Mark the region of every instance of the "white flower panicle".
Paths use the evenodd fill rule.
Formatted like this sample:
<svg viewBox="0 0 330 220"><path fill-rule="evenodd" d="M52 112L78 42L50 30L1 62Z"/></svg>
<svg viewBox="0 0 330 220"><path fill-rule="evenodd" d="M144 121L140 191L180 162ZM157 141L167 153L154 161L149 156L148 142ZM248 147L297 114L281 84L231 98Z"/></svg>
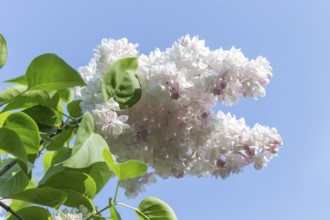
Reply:
<svg viewBox="0 0 330 220"><path fill-rule="evenodd" d="M251 128L246 125L244 119L237 120L234 116L220 112L216 114L211 110L218 101L226 105L232 105L237 103L240 96L247 97L257 97L265 95L265 87L272 76L271 69L267 60L261 56L253 60L248 60L239 49L233 48L227 51L222 49L212 51L205 46L204 42L196 37L184 36L163 52L158 49L148 55L139 55L136 49L137 45L128 43L127 39L116 40L102 40L102 44L98 46L89 65L78 69L86 82L86 86L76 91L76 95L83 100L81 104L82 110L91 112L95 119L96 129L108 142L112 152L116 155L118 161L133 159L144 161L152 168L154 173L163 178L167 178L173 176L178 178L188 175L204 176L209 174L219 177L225 178L231 173L241 172L244 166L252 163L258 169L263 168L277 153L282 144L281 138L275 129L262 126L258 124ZM130 109L120 110L118 103L113 99L105 101L102 92L102 79L108 67L115 61L122 58L139 56L139 65L137 73L142 87L142 99ZM149 174L146 177L127 182L123 186L127 189L126 194L131 197L144 189L142 185L154 181L153 175Z"/></svg>

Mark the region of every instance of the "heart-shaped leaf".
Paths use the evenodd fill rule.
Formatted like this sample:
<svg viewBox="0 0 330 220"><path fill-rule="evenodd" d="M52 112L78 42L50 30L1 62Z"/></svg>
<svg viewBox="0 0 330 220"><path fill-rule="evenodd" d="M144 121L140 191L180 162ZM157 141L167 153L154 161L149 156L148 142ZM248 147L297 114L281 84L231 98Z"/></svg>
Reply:
<svg viewBox="0 0 330 220"><path fill-rule="evenodd" d="M123 180L130 179L145 175L147 171L148 167L146 164L140 161L136 160L128 160L122 163L119 163L120 171L120 180Z"/></svg>
<svg viewBox="0 0 330 220"><path fill-rule="evenodd" d="M37 57L32 61L27 70L26 75L26 79L29 90L56 90L78 86L84 86L85 84L83 80L77 71L70 66L63 60L55 54L44 54Z"/></svg>
<svg viewBox="0 0 330 220"><path fill-rule="evenodd" d="M96 185L96 193L100 192L101 190L106 184L112 175L112 173L109 169L105 162L98 162L94 163L88 167L79 169L64 167L61 163L69 158L71 154L71 149L67 148L61 148L53 153L52 157L50 159L50 166L43 178L39 182L40 184L44 184L49 178L58 173L64 171L70 171L75 172L84 173L88 175L95 181Z"/></svg>
<svg viewBox="0 0 330 220"><path fill-rule="evenodd" d="M140 161L134 160L128 160L122 163L118 163L116 162L114 157L108 149L104 149L102 154L104 158L104 159L111 171L113 171L116 176L117 176L119 181L123 180L130 179L145 175L147 171L148 168L146 164Z"/></svg>
<svg viewBox="0 0 330 220"><path fill-rule="evenodd" d="M104 161L102 154L103 150L108 148L106 141L99 135L93 132L94 128L94 121L92 115L88 112L86 112L83 117L82 121L78 130L71 157L65 161L63 165L70 168L83 168L88 167L94 163Z"/></svg>
<svg viewBox="0 0 330 220"><path fill-rule="evenodd" d="M122 109L128 108L132 106L137 103L140 99L142 94L141 86L137 77L136 73L138 65L138 58L125 58L115 61L110 67L105 74L103 80L102 88L104 97L106 101L113 97L119 104Z"/></svg>
<svg viewBox="0 0 330 220"><path fill-rule="evenodd" d="M60 101L66 103L70 102L71 100L72 98L73 100L74 94L73 89L69 88L66 88L58 90L59 95L60 97Z"/></svg>
<svg viewBox="0 0 330 220"><path fill-rule="evenodd" d="M39 153L39 144L40 140L38 127L34 120L31 118L26 114L22 112L16 112L8 116L4 124L3 128L8 128L12 130L17 133L25 149L25 150L28 155L33 155L35 160L35 156Z"/></svg>
<svg viewBox="0 0 330 220"><path fill-rule="evenodd" d="M170 206L168 204L161 200L157 198L153 197L149 197L149 198L144 199L140 204L138 208L139 212L137 211L136 210L137 217L138 215L139 220L177 220L177 218L174 212Z"/></svg>
<svg viewBox="0 0 330 220"><path fill-rule="evenodd" d="M68 103L67 107L68 113L69 111L70 116L77 118L81 116L82 116L82 114L80 104L82 100L75 100L73 101L69 103Z"/></svg>

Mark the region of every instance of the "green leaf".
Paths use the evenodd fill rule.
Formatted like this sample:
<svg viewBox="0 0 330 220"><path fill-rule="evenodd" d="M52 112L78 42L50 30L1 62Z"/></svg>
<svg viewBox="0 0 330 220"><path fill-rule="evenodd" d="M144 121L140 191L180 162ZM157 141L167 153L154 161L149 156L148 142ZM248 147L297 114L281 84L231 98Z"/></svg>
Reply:
<svg viewBox="0 0 330 220"><path fill-rule="evenodd" d="M27 70L26 74L26 78L29 90L56 90L78 86L84 86L85 84L83 80L77 71L70 66L63 60L55 54L44 54L37 57L32 61Z"/></svg>
<svg viewBox="0 0 330 220"><path fill-rule="evenodd" d="M51 166L51 164L54 152L46 152L45 154L44 152L43 160L44 172L48 172L47 171Z"/></svg>
<svg viewBox="0 0 330 220"><path fill-rule="evenodd" d="M22 85L26 86L27 84L25 74L5 81L3 82L11 83L15 84Z"/></svg>
<svg viewBox="0 0 330 220"><path fill-rule="evenodd" d="M115 206L112 205L110 208L111 220L121 220L121 216L120 215L116 209Z"/></svg>
<svg viewBox="0 0 330 220"><path fill-rule="evenodd" d="M50 213L47 209L37 206L28 206L17 211L15 212L25 220L51 220L53 219ZM8 219L9 220L17 220L17 218L11 215Z"/></svg>
<svg viewBox="0 0 330 220"><path fill-rule="evenodd" d="M29 206L33 205L31 203L19 200L15 200L14 199L10 200L12 201L10 205L10 207L14 210L18 210L28 206ZM25 189L25 190L28 189L35 188L36 186L30 181L28 185Z"/></svg>
<svg viewBox="0 0 330 220"><path fill-rule="evenodd" d="M65 189L75 191L89 198L93 198L95 196L96 192L96 184L94 180L88 175L84 173L62 170L64 171L59 172L47 179L47 181L40 185L38 186L41 187L47 186L52 187L58 189Z"/></svg>
<svg viewBox="0 0 330 220"><path fill-rule="evenodd" d="M27 154L30 155L34 155L36 156L39 152L39 144L40 140L38 127L34 120L31 118L26 114L22 112L16 112L8 116L3 126L4 128L8 128L12 130L17 133L24 147Z"/></svg>
<svg viewBox="0 0 330 220"><path fill-rule="evenodd" d="M120 172L120 176L119 180L124 180L134 178L145 175L147 171L148 167L146 164L140 161L134 160L128 160L123 163L119 163Z"/></svg>
<svg viewBox="0 0 330 220"><path fill-rule="evenodd" d="M146 164L140 161L134 160L128 160L122 163L118 163L116 162L114 157L108 149L104 149L102 154L106 163L110 169L117 176L119 181L123 180L130 179L145 175L147 171L148 167Z"/></svg>
<svg viewBox="0 0 330 220"><path fill-rule="evenodd" d="M110 169L118 178L119 180L120 176L120 169L119 165L116 161L114 156L112 154L109 149L104 149L102 153L102 155L107 165Z"/></svg>
<svg viewBox="0 0 330 220"><path fill-rule="evenodd" d="M94 181L96 185L96 194L100 192L102 189L107 183L112 175L108 167L105 163L106 162L97 162L86 168L76 169L64 167L62 165L58 165L54 166L52 163L51 165L44 176L40 183L41 184L45 183L49 178L58 173L64 171L69 171L83 173L89 175Z"/></svg>
<svg viewBox="0 0 330 220"><path fill-rule="evenodd" d="M46 149L51 151L56 150L63 147L66 142L69 141L72 136L73 130L73 128L67 128L57 135L51 138L51 140L53 141L46 145Z"/></svg>
<svg viewBox="0 0 330 220"><path fill-rule="evenodd" d="M47 206L55 208L55 209L58 208L65 202L66 198L66 194L60 190L54 188L48 187L41 187L43 188L38 188L30 189L20 192L10 197L13 199L21 200L24 201L36 204Z"/></svg>
<svg viewBox="0 0 330 220"><path fill-rule="evenodd" d="M101 190L106 184L112 175L112 174L109 169L105 162L96 162L98 163L94 163L90 166L86 168L78 169L65 168L67 169L65 170L71 170L77 172L82 172L87 174L95 181L97 189L96 194L100 192Z"/></svg>
<svg viewBox="0 0 330 220"><path fill-rule="evenodd" d="M39 129L46 125L49 126L57 126L61 124L61 120L62 116L59 116L54 110L49 108L45 106L40 105L36 105L36 106L31 107L23 110L23 112L30 116L37 124L39 128Z"/></svg>
<svg viewBox="0 0 330 220"><path fill-rule="evenodd" d="M10 168L7 172L0 176L0 197L5 197L10 196L14 194L23 190L29 183L29 179L24 172L23 172L18 164L15 164L14 166ZM1 161L0 162L0 170L4 168L9 162L13 160L14 159L6 159Z"/></svg>
<svg viewBox="0 0 330 220"><path fill-rule="evenodd" d="M0 149L1 149L19 159L26 164L27 164L27 157L25 149L21 140L17 133L12 130L8 128L3 127L1 128L0 129Z"/></svg>
<svg viewBox="0 0 330 220"><path fill-rule="evenodd" d="M59 95L60 97L60 101L66 103L70 102L71 100L72 98L73 100L74 94L74 93L72 89L70 88L66 88L58 90Z"/></svg>
<svg viewBox="0 0 330 220"><path fill-rule="evenodd" d="M5 65L7 58L8 54L7 45L5 40L3 36L3 35L0 34L0 69Z"/></svg>
<svg viewBox="0 0 330 220"><path fill-rule="evenodd" d="M25 91L27 90L26 86L11 86L13 87L9 87L1 91L0 92L0 102L5 102L19 95Z"/></svg>
<svg viewBox="0 0 330 220"><path fill-rule="evenodd" d="M2 126L9 115L13 113L11 112L3 112L5 113L0 113L0 127L2 127Z"/></svg>
<svg viewBox="0 0 330 220"><path fill-rule="evenodd" d="M71 207L76 207L77 209L80 205L84 205L89 211L93 212L95 209L95 208L92 201L88 198L82 194L78 192L72 190L62 189L61 191L65 192L67 196L67 200L65 201L64 205Z"/></svg>
<svg viewBox="0 0 330 220"><path fill-rule="evenodd" d="M69 148L60 148L60 149L54 152L50 162L51 163L50 167L47 171L43 177L39 182L39 185L41 185L45 183L50 177L64 170L66 168L59 164L60 163L64 163L62 162L66 160L70 157L72 150Z"/></svg>
<svg viewBox="0 0 330 220"><path fill-rule="evenodd" d="M139 219L140 220L177 220L177 218L174 212L170 206L163 201L157 198L153 197L150 197L145 199L139 204L138 210L142 213L136 212L136 213Z"/></svg>
<svg viewBox="0 0 330 220"><path fill-rule="evenodd" d="M94 163L90 166L85 168L77 169L63 167L60 163L66 160L70 157L71 153L71 149L67 148L62 148L54 152L53 156L50 160L51 165L42 179L38 184L42 184L46 182L49 178L57 173L64 171L68 171L84 173L90 176L95 181L96 185L97 188L96 193L100 192L101 190L106 184L112 175L112 174L105 162L100 162Z"/></svg>
<svg viewBox="0 0 330 220"><path fill-rule="evenodd" d="M24 93L20 95L19 95L7 104L7 106L1 111L3 112L16 109L28 108L37 105L41 105L56 109L59 101L59 97L58 93L49 92L43 91L28 91Z"/></svg>
<svg viewBox="0 0 330 220"><path fill-rule="evenodd" d="M84 168L89 166L96 162L100 162L104 161L102 155L103 149L108 149L108 146L104 139L99 135L93 132L94 128L94 122L91 114L87 112L84 115L82 121L78 130L71 157L64 162L64 166L72 168Z"/></svg>
<svg viewBox="0 0 330 220"><path fill-rule="evenodd" d="M138 58L125 58L119 60L112 64L105 74L103 80L102 88L104 97L106 101L113 97L119 104L122 109L131 107L139 101L141 97L142 93L141 86L137 77L136 73L138 65Z"/></svg>
<svg viewBox="0 0 330 220"><path fill-rule="evenodd" d="M82 116L82 114L80 104L82 100L75 100L73 101L69 103L68 103L67 107L68 113L69 111L70 116L77 118Z"/></svg>

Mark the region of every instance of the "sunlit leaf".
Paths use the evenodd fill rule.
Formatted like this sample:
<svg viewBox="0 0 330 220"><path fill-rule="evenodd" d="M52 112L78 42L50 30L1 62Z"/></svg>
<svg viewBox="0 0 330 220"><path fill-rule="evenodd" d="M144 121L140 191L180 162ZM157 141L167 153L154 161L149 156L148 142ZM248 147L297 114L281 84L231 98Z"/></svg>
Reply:
<svg viewBox="0 0 330 220"><path fill-rule="evenodd" d="M1 128L0 129L0 149L4 150L6 152L14 156L22 161L27 164L27 155L24 146L17 133L12 130L8 128L3 127Z"/></svg>
<svg viewBox="0 0 330 220"><path fill-rule="evenodd" d="M122 109L130 107L137 103L140 99L142 94L141 86L137 77L136 73L138 65L138 58L125 58L119 60L112 64L105 74L103 80L102 88L104 97L106 101L113 97L119 104Z"/></svg>
<svg viewBox="0 0 330 220"><path fill-rule="evenodd" d="M11 83L15 84L22 85L26 86L27 84L25 76L25 74L5 81L3 82Z"/></svg>
<svg viewBox="0 0 330 220"><path fill-rule="evenodd" d="M54 153L52 152L48 152L44 153L43 157L43 161L44 171L46 172L51 166L52 158Z"/></svg>
<svg viewBox="0 0 330 220"><path fill-rule="evenodd" d="M104 159L107 165L114 174L119 178L120 178L120 169L119 165L116 161L114 156L112 154L109 149L104 149L102 153Z"/></svg>
<svg viewBox="0 0 330 220"><path fill-rule="evenodd" d="M150 197L145 199L139 204L138 210L142 213L136 212L136 213L139 219L142 220L177 220L177 218L174 212L170 206L168 204L161 200L157 198L153 197Z"/></svg>
<svg viewBox="0 0 330 220"><path fill-rule="evenodd" d="M59 101L59 97L58 93L49 92L45 91L28 91L16 97L6 105L6 107L1 111L3 112L11 110L26 108L28 108L37 105L41 105L56 109Z"/></svg>
<svg viewBox="0 0 330 220"><path fill-rule="evenodd" d="M51 220L53 219L50 213L47 209L37 206L29 206L16 211L17 214L25 220ZM17 218L11 215L8 219L9 220L17 220Z"/></svg>
<svg viewBox="0 0 330 220"><path fill-rule="evenodd" d="M148 167L146 164L140 161L134 160L128 160L122 163L119 163L120 172L120 176L119 180L122 180L134 178L145 175L147 171Z"/></svg>
<svg viewBox="0 0 330 220"><path fill-rule="evenodd" d="M114 220L121 220L121 216L120 215L116 209L115 206L112 205L110 208L111 219Z"/></svg>
<svg viewBox="0 0 330 220"><path fill-rule="evenodd" d="M70 88L66 88L58 90L59 95L60 97L60 101L66 103L70 102L74 96L74 93L72 89Z"/></svg>
<svg viewBox="0 0 330 220"><path fill-rule="evenodd" d="M3 35L0 34L0 69L4 66L7 60L8 52L7 45L5 40L3 36Z"/></svg>
<svg viewBox="0 0 330 220"><path fill-rule="evenodd" d="M146 164L140 161L134 160L128 160L122 163L117 163L114 157L108 149L104 149L102 154L106 163L112 172L117 176L120 181L123 180L130 179L145 175L145 172L146 174L148 168Z"/></svg>
<svg viewBox="0 0 330 220"><path fill-rule="evenodd" d="M70 171L75 172L84 173L88 175L95 181L96 185L96 193L100 192L101 190L106 184L112 175L112 174L105 162L100 162L94 163L88 167L84 168L77 169L65 167L61 164L58 164L66 160L70 157L71 153L71 149L67 148L62 148L54 152L53 156L50 161L51 163L50 167L47 171L43 178L40 180L40 184L44 184L51 176L55 175L60 172L65 171Z"/></svg>
<svg viewBox="0 0 330 220"><path fill-rule="evenodd" d="M96 162L100 162L104 161L102 155L103 149L107 149L108 146L104 139L99 135L93 132L94 128L94 124L93 117L89 112L85 113L79 128L78 130L71 157L62 164L67 167L74 168L84 168L89 166Z"/></svg>
<svg viewBox="0 0 330 220"><path fill-rule="evenodd" d="M8 116L3 126L4 128L8 128L12 130L17 133L25 149L27 155L37 155L39 152L39 144L40 140L38 127L34 120L31 118L26 114L22 112L16 112Z"/></svg>
<svg viewBox="0 0 330 220"><path fill-rule="evenodd" d="M14 98L15 97L27 90L27 87L25 86L12 86L0 91L0 103L3 102L7 101Z"/></svg>
<svg viewBox="0 0 330 220"><path fill-rule="evenodd" d="M43 205L55 208L57 208L65 202L66 198L66 194L63 192L57 189L49 187L43 187L41 188L37 188L25 190L14 195L10 198L25 201L36 204Z"/></svg>
<svg viewBox="0 0 330 220"><path fill-rule="evenodd" d="M84 86L85 84L78 72L70 66L63 60L55 54L44 54L37 57L32 61L27 70L26 74L26 78L29 90L57 90L77 86Z"/></svg>
<svg viewBox="0 0 330 220"><path fill-rule="evenodd" d="M2 127L2 126L9 115L13 113L11 112L3 112L5 113L0 113L0 127Z"/></svg>

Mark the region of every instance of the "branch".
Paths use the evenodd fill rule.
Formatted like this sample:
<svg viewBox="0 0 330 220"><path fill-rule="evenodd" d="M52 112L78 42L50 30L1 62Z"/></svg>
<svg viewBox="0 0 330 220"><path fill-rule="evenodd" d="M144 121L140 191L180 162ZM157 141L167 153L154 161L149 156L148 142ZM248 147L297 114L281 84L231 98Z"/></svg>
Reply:
<svg viewBox="0 0 330 220"><path fill-rule="evenodd" d="M12 167L18 162L16 161L18 160L14 159L12 160L4 167L0 170L0 177L4 174Z"/></svg>
<svg viewBox="0 0 330 220"><path fill-rule="evenodd" d="M66 127L75 126L79 124L81 122L82 118L81 116L80 118L78 118L73 121L73 120L67 123L65 123L62 129L58 129L56 133L52 134L49 136L50 138L55 136L62 132L62 130L66 128ZM18 160L14 159L10 162L4 167L0 170L0 177L4 174L12 167L18 162L16 161ZM40 144L41 146L44 142L44 140L40 140L39 146ZM43 149L42 148L37 157L39 157Z"/></svg>
<svg viewBox="0 0 330 220"><path fill-rule="evenodd" d="M8 212L9 212L18 219L21 220L25 220L13 210L8 206L2 202L0 200L0 206L6 210Z"/></svg>

